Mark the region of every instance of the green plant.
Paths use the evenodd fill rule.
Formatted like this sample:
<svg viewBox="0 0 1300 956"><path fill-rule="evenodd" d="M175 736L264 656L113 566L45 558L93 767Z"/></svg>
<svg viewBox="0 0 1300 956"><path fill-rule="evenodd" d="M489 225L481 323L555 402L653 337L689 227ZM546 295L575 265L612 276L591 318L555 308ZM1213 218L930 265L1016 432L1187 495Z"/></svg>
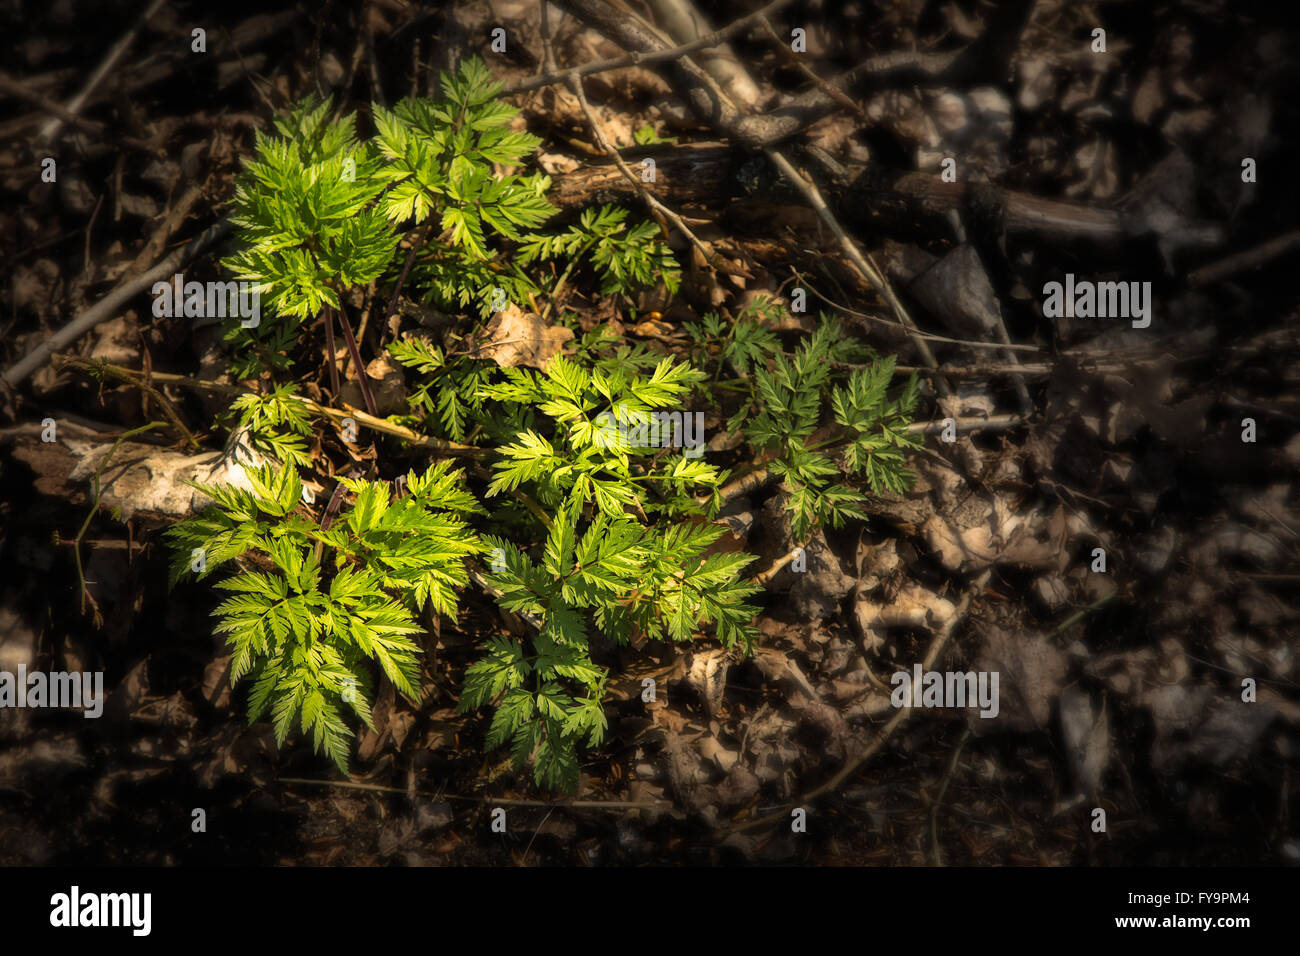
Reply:
<svg viewBox="0 0 1300 956"><path fill-rule="evenodd" d="M474 309L480 317L543 293L537 279L523 268L537 261L567 258L565 278L585 259L597 269L603 292L630 292L659 278L676 290L680 271L653 223L628 224L626 211L608 206L582 212L577 223L552 236L538 230L557 210L544 198L551 179L539 173L494 172L494 167L518 168L538 150L539 138L509 128L519 110L499 100L501 88L478 58L467 58L454 73L441 76L441 99L407 98L390 109L372 106L376 135L369 141L358 140L354 114L331 118L330 102L306 98L275 124L276 135L257 134L255 156L238 180L233 217L237 251L223 262L240 278L255 283L273 317L254 328L230 327L225 335L234 346L232 369L239 377L288 368L301 321L325 312L327 345L332 355L333 313L337 310L352 359L360 367L362 358L342 309L344 292L384 277L392 280L395 299L409 270L413 294L440 308ZM395 253L405 232L416 234L405 258ZM553 299L564 287L563 277L551 292Z"/></svg>
<svg viewBox="0 0 1300 956"><path fill-rule="evenodd" d="M600 328L582 332L577 314L562 319L580 333L569 354L552 356L543 371L509 367L455 351L452 329L439 342L410 333L388 345L388 353L412 374L410 414L389 417L431 436L474 446L473 485L443 462L404 476L405 492L393 497L387 482L342 478L330 502L314 512L303 501L299 469L311 469L309 410L324 413L284 382L238 397L230 409L255 446L280 463L247 471L250 488L196 486L215 503L167 532L174 549L171 580L228 569L216 586L228 595L213 612L232 652L232 682L251 675L250 722L269 711L280 743L296 723L341 768L346 770L350 714L368 725L374 679L381 674L411 701L419 697L418 644L421 613L453 616L472 581L528 625L490 637L464 672L461 711L492 708L487 746L509 746L515 767L530 763L540 786L571 791L577 785L579 749L600 745L605 733L604 692L612 648L641 640L682 642L710 635L726 648L752 646L755 584L740 577L750 555L712 551L724 528L715 522L728 472L705 458L702 408L729 407L728 455L782 478L797 536L862 515L860 486L895 491L907 485L904 451L916 441L905 428L916 401L915 379L890 397L894 366L847 337L829 317L789 354L771 325L780 309L760 297L733 319L711 313L688 325L696 365ZM609 295L658 281L674 292L681 277L652 224L629 225L625 212L608 206L586 210L568 227L545 234L547 177L510 172L537 150L537 138L508 128L514 115L480 61L468 60L443 81L440 101L413 99L374 112L377 136L359 143L353 118L329 119L328 105L304 101L276 125L279 137L261 137L236 199L239 250L227 264L259 284L280 321L243 331L250 356L236 367L251 374L286 371L300 320L324 309L329 350L336 308L355 363L361 360L341 308L348 287L365 281L411 278L413 293L441 308L468 307L483 315L507 301L541 294L539 280L524 267L554 264L545 316L570 281ZM402 230L414 235L405 259L396 252Z"/></svg>
<svg viewBox="0 0 1300 956"><path fill-rule="evenodd" d="M488 748L509 744L516 769L533 755L536 779L542 786L573 792L578 782L577 745L598 746L607 727L601 702L606 676L590 659L589 630L597 629L621 645L637 634L656 640L690 641L700 626L712 624L722 646L751 646L756 635L750 622L757 609L744 601L761 588L739 579L739 573L753 557L738 553L703 555L724 529L719 525L683 523L649 529L630 519L599 513L579 536L572 513L562 508L553 519L540 563L533 561L510 541L489 537L484 541L497 552L499 569L490 579L506 609L530 614L540 621L540 629L527 640L506 636L489 640L484 656L467 670L461 708L466 711L494 702L496 708L486 740Z"/></svg>
<svg viewBox="0 0 1300 956"><path fill-rule="evenodd" d="M741 405L727 425L730 431L740 431L752 448L766 456L769 471L783 480L796 538L803 540L812 528L825 523L837 528L848 518L866 519L860 505L866 498L849 484L836 480L842 476L862 476L873 492L900 492L909 488L914 478L904 466L904 451L921 443L906 428L917 401L917 384L914 374L894 399L887 396L894 372L894 358L882 358L845 337L837 320L822 314L816 331L802 341L792 356L780 351L770 331L740 328L755 321L748 318L736 321L736 327L726 332L707 318L695 335L699 343L715 342L722 360L730 361L739 371L752 370L752 380ZM825 421L828 406L837 429ZM839 449L839 462L826 453ZM813 441L820 428L823 437Z"/></svg>
<svg viewBox="0 0 1300 956"><path fill-rule="evenodd" d="M497 247L500 240L522 242L556 211L543 197L551 181L541 174L493 176L492 163L514 167L537 150L539 138L507 128L519 110L496 99L501 89L478 58L468 58L456 74L442 76L442 102L416 98L405 99L391 111L375 106L376 144L387 162L379 175L388 188L380 206L390 222L420 224L435 216L447 241L423 247L425 255L416 263L415 278L439 305L475 306L484 317L507 301L520 301L539 291L534 282Z"/></svg>
<svg viewBox="0 0 1300 956"><path fill-rule="evenodd" d="M233 221L238 230L239 249L223 263L241 278L257 282L265 303L278 315L304 319L316 316L326 304L339 309L342 290L377 279L390 262L399 238L381 209L374 205L383 188L377 151L369 144L357 141L354 114L329 120L330 103L307 99L295 105L289 116L274 123L279 136L256 135L257 158L248 163L237 184Z"/></svg>
<svg viewBox="0 0 1300 956"><path fill-rule="evenodd" d="M483 405L482 388L492 380L497 366L491 362L460 356L447 357L442 348L418 338L409 337L389 344L388 351L400 364L421 374L424 378L407 398L411 406L423 410L427 419L435 417L441 426L439 435L462 443L468 438L471 428L486 421L489 416Z"/></svg>
<svg viewBox="0 0 1300 956"><path fill-rule="evenodd" d="M238 427L247 429L253 448L270 455L283 463L299 467L306 467L311 464L305 439L311 435L310 420L305 407L297 398L292 384L275 385L269 393L248 392L237 397L230 407L230 412L239 414Z"/></svg>
<svg viewBox="0 0 1300 956"><path fill-rule="evenodd" d="M296 718L303 733L311 732L315 746L346 772L348 728L340 704L371 727L369 694L373 681L366 661L374 661L397 689L413 701L419 701L418 647L410 636L422 632L415 616L426 604L436 613L455 615L458 593L468 582L465 560L483 549L462 516L479 508L445 462L406 476L407 495L391 502L389 483L341 479L357 498L335 523L322 529L300 510L302 486L295 468L266 466L246 471L253 490L194 484L216 504L166 531L173 544L172 584L193 573L203 579L233 561L237 567L215 585L231 595L212 611L231 649L231 684L251 673L249 723L271 709L277 742L283 743Z"/></svg>
<svg viewBox="0 0 1300 956"><path fill-rule="evenodd" d="M704 510L691 493L699 487L715 496L725 475L699 458L656 454L656 446L675 437L671 429L651 429L657 410L679 403L699 376L689 365L663 358L649 377L587 370L557 355L543 374L520 369L505 369L506 382L481 389L484 397L530 407L553 421L547 435L532 427L520 431L512 442L502 446L488 496L529 484L544 507L566 509L575 521L588 508L612 517L632 513L698 514ZM684 415L678 411L675 424L684 425Z"/></svg>
<svg viewBox="0 0 1300 956"><path fill-rule="evenodd" d="M535 237L522 245L518 258L524 263L566 257L570 263L557 286L558 291L577 264L586 256L590 257L599 277L601 295L626 293L636 288L652 284L656 274L662 278L669 293L675 293L680 286L680 272L670 251L662 240L654 238L658 230L653 222L646 221L629 228L626 222L628 211L612 206L585 209L577 222L561 233Z"/></svg>
<svg viewBox="0 0 1300 956"><path fill-rule="evenodd" d="M779 351L780 345L777 335L764 325L761 320L771 320L780 309L767 298L756 298L739 314L734 322L728 323L715 312L706 313L698 323L685 323L684 327L694 342L693 356L699 364L706 365L716 357L719 371L724 364L729 364L742 376L747 375L754 368L765 364L769 358Z"/></svg>

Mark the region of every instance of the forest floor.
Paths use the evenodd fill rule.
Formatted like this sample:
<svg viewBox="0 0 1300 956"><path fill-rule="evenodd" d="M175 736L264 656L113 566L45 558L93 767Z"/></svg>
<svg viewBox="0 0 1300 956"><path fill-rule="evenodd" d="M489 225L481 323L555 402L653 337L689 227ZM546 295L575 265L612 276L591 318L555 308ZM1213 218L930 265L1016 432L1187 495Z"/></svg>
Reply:
<svg viewBox="0 0 1300 956"><path fill-rule="evenodd" d="M909 462L918 479L909 493L870 496L868 521L812 533L804 572L784 568L766 583L756 651L748 656L709 643L621 652L608 706L609 738L584 758L578 796L557 799L482 746L488 720L456 710L467 652L503 627L498 608L481 593L428 637L420 706L382 688L346 780L297 736L278 748L268 723L247 724L247 690L228 686L229 655L209 616L217 598L202 584L167 589L170 461L195 453L177 433L158 432L104 469L102 499L92 499L90 455L161 413L141 387L88 376L84 362L212 380L228 360L212 330L154 315L143 290L0 391L0 670L103 671L107 698L99 721L60 711L0 710L0 863L581 864L1056 865L1298 863L1300 799L1300 560L1300 328L1293 280L1299 194L1281 147L1300 136L1295 39L1266 4L948 0L776 3L713 47L592 74L583 82L592 117L565 83L549 81L539 4L514 0L442 5L378 0L325 8L157 3L109 71L76 97L145 4L109 2L86 14L63 2L0 11L13 50L0 77L0 365L8 369L106 296L221 220L258 131L300 95L318 88L359 109L432 88L436 72L477 54L512 93L564 218L595 202L617 201L643 216L646 192L682 216L717 258L711 263L664 220L685 278L677 295L601 296L578 280L563 304L582 333L606 325L618 340L688 354L681 322L768 296L783 306L775 331L793 349L824 310L923 379L918 420L936 423ZM560 70L625 56L642 19L687 43L691 8L685 0L566 0L549 7L550 52ZM1000 710L894 707L884 682L920 661L926 670L1000 674ZM791 546L780 485L769 481L727 502L736 543L768 568ZM1134 281L1133 319L1045 315L1045 284ZM353 451L318 433L313 449L322 478L356 467L372 477L413 456L380 436ZM207 452L223 446L212 396L158 380L159 388ZM754 188L778 153L822 188L842 239L798 189ZM383 288L364 301L363 354L375 355L409 317L382 322ZM602 152L602 136L638 171L653 157L658 176L633 188ZM754 0L709 5L709 32L755 13ZM727 89L729 107L699 111L702 74ZM306 392L329 402L320 343ZM869 283L846 249L867 250L882 277ZM220 242L185 267L213 276ZM507 808L508 832L492 832L492 808ZM44 420L58 422L60 441L41 442ZM657 680L656 701L641 700L643 677ZM192 832L193 809L206 809L207 832ZM842 169L871 171L847 186ZM920 335L898 324L904 306Z"/></svg>

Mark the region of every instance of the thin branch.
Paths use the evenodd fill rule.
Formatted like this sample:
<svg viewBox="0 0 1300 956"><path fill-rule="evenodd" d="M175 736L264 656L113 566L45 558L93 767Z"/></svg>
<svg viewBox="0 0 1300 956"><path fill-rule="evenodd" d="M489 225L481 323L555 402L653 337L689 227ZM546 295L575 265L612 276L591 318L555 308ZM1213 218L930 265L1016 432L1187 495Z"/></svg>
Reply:
<svg viewBox="0 0 1300 956"><path fill-rule="evenodd" d="M915 336L928 341L965 346L975 348L1009 349L1018 351L1043 352L1044 348L1038 346L1019 344L993 343L960 339L924 332L917 330ZM798 270L791 270L799 281L805 284L816 297L837 310L861 319L897 327L898 322L858 311L836 302L818 291ZM937 368L930 368L931 373L942 371Z"/></svg>
<svg viewBox="0 0 1300 956"><path fill-rule="evenodd" d="M294 396L309 412L337 423L348 419L378 432L399 438L417 447L426 448L453 457L479 458L490 453L489 449L442 440L419 434L410 429L348 406L342 409L325 406L303 396ZM170 373L153 372L150 377L153 382L227 394L257 393L255 389L244 386L207 381ZM142 373L105 362L103 367L138 380Z"/></svg>
<svg viewBox="0 0 1300 956"><path fill-rule="evenodd" d="M917 329L906 309L896 296L889 282L867 254L861 253L828 207L815 183L800 173L780 151L770 147L764 147L764 153L783 175L806 199L836 237L848 258L869 282L880 292L912 339L927 366L937 370L938 364L927 342L917 334ZM936 381L941 395L950 392L946 383L940 376Z"/></svg>
<svg viewBox="0 0 1300 956"><path fill-rule="evenodd" d="M59 131L68 113L75 116L99 84L114 68L148 20L161 9L166 0L153 0L132 25L114 44L80 90L67 104L65 114L51 119L39 130L38 139L47 141Z"/></svg>
<svg viewBox="0 0 1300 956"><path fill-rule="evenodd" d="M79 581L81 597L81 613L86 613L86 602L88 598L94 610L95 627L102 627L103 621L98 605L87 586L81 554L81 546L85 535L92 521L98 512L102 498L101 477L109 461L126 439L164 425L161 421L151 423L122 432L108 451L100 460L92 476L92 501L90 510L86 516L72 544Z"/></svg>
<svg viewBox="0 0 1300 956"><path fill-rule="evenodd" d="M1242 272L1258 269L1274 259L1284 255L1300 247L1300 230L1296 230L1270 240L1244 251L1199 268L1189 274L1188 281L1191 286L1197 287L1224 280Z"/></svg>
<svg viewBox="0 0 1300 956"><path fill-rule="evenodd" d="M784 568L803 553L803 546L798 546L774 561L770 567L756 575L753 579L753 583L764 586Z"/></svg>
<svg viewBox="0 0 1300 956"><path fill-rule="evenodd" d="M597 61L563 71L556 71L552 65L541 75L506 88L502 95L513 95L561 82L571 83L584 77L621 68L661 63L679 59L697 50L718 46L733 36L743 31L764 17L788 5L793 0L774 0L762 8L706 35L687 43L667 49L649 53L633 52L624 56Z"/></svg>
<svg viewBox="0 0 1300 956"><path fill-rule="evenodd" d="M1027 422L1025 416L1014 414L1005 414L986 417L960 417L910 423L904 430L910 433L931 435L942 432L951 420L958 433L995 430L1004 430L1017 427Z"/></svg>
<svg viewBox="0 0 1300 956"><path fill-rule="evenodd" d="M44 364L52 354L64 348L98 324L114 317L123 304L149 287L156 281L171 275L181 265L193 258L226 233L231 225L229 220L221 220L161 261L147 272L120 285L101 300L55 333L4 372L0 379L3 384L12 386L21 382Z"/></svg>
<svg viewBox="0 0 1300 956"><path fill-rule="evenodd" d="M69 367L78 369L100 378L110 378L135 386L157 401L172 424L185 438L193 451L200 447L199 441L185 425L173 403L161 392L151 385L145 373L141 372L138 377L128 374L120 368L103 361L86 360L71 356L57 355L53 360L56 367Z"/></svg>
<svg viewBox="0 0 1300 956"><path fill-rule="evenodd" d="M827 95L852 112L856 113L861 119L870 122L870 118L866 112L844 92L823 79L805 63L804 59L793 52L789 43L781 38L766 15L759 15L759 21L765 33L788 65L792 65L801 72Z"/></svg>
<svg viewBox="0 0 1300 956"><path fill-rule="evenodd" d="M570 84L601 148L611 157L623 175L636 189L647 206L667 218L694 246L715 270L723 269L716 253L699 239L678 214L662 203L647 190L622 158L618 150L609 143L585 95L580 79L574 79Z"/></svg>

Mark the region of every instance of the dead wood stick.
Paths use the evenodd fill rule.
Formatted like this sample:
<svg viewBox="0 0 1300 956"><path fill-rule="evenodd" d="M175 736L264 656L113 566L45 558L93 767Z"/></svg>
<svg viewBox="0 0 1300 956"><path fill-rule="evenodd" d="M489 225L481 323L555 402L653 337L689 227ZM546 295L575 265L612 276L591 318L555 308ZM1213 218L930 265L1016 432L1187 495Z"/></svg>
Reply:
<svg viewBox="0 0 1300 956"><path fill-rule="evenodd" d="M1014 414L993 415L987 418L973 417L948 418L924 422L915 422L908 425L904 430L910 433L930 435L942 432L950 420L958 433L964 433L991 430L1003 430L1016 427L1026 422L1025 416Z"/></svg>
<svg viewBox="0 0 1300 956"><path fill-rule="evenodd" d="M127 301L151 286L154 282L171 275L177 267L193 258L226 233L231 225L229 220L221 220L164 259L147 272L120 285L97 303L52 335L20 360L8 368L0 378L3 384L13 386L21 382L45 363L54 352L64 348L98 324L115 316L119 308Z"/></svg>
<svg viewBox="0 0 1300 956"><path fill-rule="evenodd" d="M116 65L147 21L162 7L166 0L153 0L127 31L117 40L78 93L68 103L66 109L67 114L75 115L100 83ZM39 130L38 139L47 140L53 137L61 127L64 121L64 116L54 116Z"/></svg>
<svg viewBox="0 0 1300 956"><path fill-rule="evenodd" d="M669 220L692 244L716 271L723 267L716 253L698 238L675 211L666 206L644 189L635 174L626 164L618 151L607 139L585 95L581 79L574 79L570 84L598 143L605 153L615 162L624 178L633 184L645 204Z"/></svg>
<svg viewBox="0 0 1300 956"><path fill-rule="evenodd" d="M644 157L654 158L657 174L654 182L638 185L666 203L682 204L721 199L728 188L728 180L739 166L735 150L724 142L669 144L647 147L629 147L622 152L625 161L635 163ZM627 182L616 163L597 160L583 165L573 172L555 175L545 198L561 209L579 209L594 202L615 201L638 194L637 183Z"/></svg>
<svg viewBox="0 0 1300 956"><path fill-rule="evenodd" d="M115 141L142 152L146 152L155 157L164 156L166 152L162 147L133 137L115 134L104 124L81 116L65 107L60 103L30 89L22 83L5 73L0 72L0 91L29 102L54 115L58 119L70 123L97 135L107 135Z"/></svg>
<svg viewBox="0 0 1300 956"><path fill-rule="evenodd" d="M803 551L803 546L797 546L773 562L768 568L754 576L752 583L764 586L783 569L789 564L800 556Z"/></svg>
<svg viewBox="0 0 1300 956"><path fill-rule="evenodd" d="M1218 261L1199 268L1189 274L1188 281L1191 286L1197 287L1220 281L1243 272L1259 268L1271 261L1300 247L1300 230L1296 230L1270 240L1245 251L1228 256Z"/></svg>
<svg viewBox="0 0 1300 956"><path fill-rule="evenodd" d="M789 4L792 0L773 0L764 7L706 35L672 48L645 53L634 51L622 57L610 58L561 71L550 69L540 76L509 86L502 95L513 95L560 82L568 82L588 76L621 68L667 62L684 57L695 51L717 46L746 29L761 18L776 11Z"/></svg>

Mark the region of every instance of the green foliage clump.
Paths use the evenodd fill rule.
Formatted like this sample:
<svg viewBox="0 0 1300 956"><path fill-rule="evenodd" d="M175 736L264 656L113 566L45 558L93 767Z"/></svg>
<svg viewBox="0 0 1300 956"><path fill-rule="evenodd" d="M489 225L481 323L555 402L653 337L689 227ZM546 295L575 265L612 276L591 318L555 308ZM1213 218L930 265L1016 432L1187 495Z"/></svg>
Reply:
<svg viewBox="0 0 1300 956"><path fill-rule="evenodd" d="M589 261L599 275L602 294L629 293L662 278L670 290L677 289L681 271L651 222L628 224L626 211L608 206L583 211L577 223L553 235L540 229L557 211L545 198L551 179L539 173L499 172L519 168L536 153L540 139L509 127L520 110L500 100L501 83L493 81L481 59L467 58L455 73L442 75L440 99L406 98L390 109L373 104L374 138L359 140L355 113L332 118L330 102L306 97L275 123L275 135L257 134L255 155L238 179L234 207L237 250L222 263L242 279L254 282L272 316L298 321L264 321L254 328L231 327L226 338L234 344L233 370L240 377L289 368L300 324L328 307L341 310L344 291L381 279L396 281L408 254L397 248L406 232L421 232L410 278L412 294L439 308L472 310L482 317L542 294L541 276L528 273L524 266L557 259L567 259L566 278L581 261Z"/></svg>
<svg viewBox="0 0 1300 956"><path fill-rule="evenodd" d="M233 221L238 230L239 250L223 263L242 279L256 282L265 302L275 314L303 319L316 316L324 305L339 308L341 290L377 279L390 263L399 238L376 201L383 189L380 160L373 145L357 141L353 113L336 120L329 119L330 103L306 99L295 106L288 117L274 123L279 136L257 135L257 158L248 163L237 184Z"/></svg>
<svg viewBox="0 0 1300 956"><path fill-rule="evenodd" d="M521 369L506 369L506 382L485 387L481 394L497 401L524 405L553 420L547 435L536 428L526 428L502 448L488 496L529 484L544 507L566 509L575 521L588 506L610 517L631 513L695 514L704 511L691 492L700 488L716 496L724 476L717 468L687 454L649 457L664 443L686 438L685 413L674 413L682 429L653 427L663 421L653 417L658 410L679 404L699 375L688 365L663 358L649 377L586 369L557 355L543 374Z"/></svg>
<svg viewBox="0 0 1300 956"><path fill-rule="evenodd" d="M646 221L631 227L627 225L627 210L605 205L584 210L577 222L561 233L549 236L539 236L523 244L519 251L519 261L527 263L537 260L568 259L572 266L589 256L600 280L599 291L603 296L653 284L656 275L661 277L669 293L675 293L680 285L680 270L663 240L654 238L659 230L653 222Z"/></svg>
<svg viewBox="0 0 1300 956"><path fill-rule="evenodd" d="M427 246L415 269L415 280L441 305L475 306L484 317L505 301L520 301L541 290L498 246L502 239L521 244L535 236L535 230L556 212L543 196L551 181L541 174L493 176L492 163L512 168L532 155L541 142L536 136L508 129L519 110L497 99L500 88L478 58L465 60L457 74L442 76L443 100L436 102L416 97L403 100L391 111L375 106L376 144L387 162L379 174L387 189L380 207L391 222L421 224L433 216L447 241Z"/></svg>
<svg viewBox="0 0 1300 956"><path fill-rule="evenodd" d="M472 483L443 462L406 474L398 493L386 482L343 478L318 518L305 506L299 469L311 469L309 409L287 381L238 397L230 408L255 448L280 463L246 471L251 488L197 486L215 504L170 529L173 581L225 571L217 586L226 596L213 612L232 653L232 682L250 677L249 721L269 713L281 744L295 726L345 772L352 719L371 725L370 700L380 674L413 702L420 697L419 636L425 613L455 618L463 592L472 582L494 594L512 631L490 636L464 673L460 710L492 709L486 745L508 747L516 769L529 764L542 787L572 791L579 782L579 752L604 740L606 670L613 648L643 640L681 642L711 637L727 648L750 649L758 584L741 577L752 556L713 549L725 528L715 522L728 472L706 459L698 409L734 411L720 446L780 478L800 540L816 527L864 517L862 486L879 493L908 487L904 453L918 442L906 427L918 399L915 379L891 393L894 363L857 344L828 316L789 353L773 323L781 309L760 297L734 318L711 313L688 325L691 361L591 328L541 370L506 368L457 350L450 329L441 342L409 334L386 348L411 375L410 414L390 417L437 438L478 446ZM442 81L442 97L373 108L377 136L360 142L354 117L331 118L329 104L303 101L258 144L235 197L238 249L226 264L259 287L279 321L234 330L239 377L287 371L302 321L326 307L341 310L349 287L396 278L410 256L412 294L439 308L487 313L541 294L544 270L559 272L547 285L551 306L571 279L613 296L659 281L676 292L681 272L651 223L631 224L625 211L607 206L586 210L570 225L546 233L548 177L518 172L538 149L538 138L510 128L516 115L481 62L471 59ZM413 253L397 247L414 232Z"/></svg>
<svg viewBox="0 0 1300 956"><path fill-rule="evenodd" d="M230 412L239 414L238 427L247 429L253 447L285 464L297 467L308 467L310 461L305 440L312 432L309 416L304 405L298 400L292 385L281 383L265 394L250 392L238 396L230 406Z"/></svg>
<svg viewBox="0 0 1300 956"><path fill-rule="evenodd" d="M573 516L564 508L555 515L540 562L535 562L507 539L487 537L484 542L499 556L490 583L501 592L500 604L508 610L532 615L541 625L528 642L508 635L489 641L485 655L467 670L460 708L467 711L492 702L496 708L486 742L490 748L509 744L517 768L533 755L535 774L541 786L572 792L578 783L577 745L598 746L607 725L601 704L606 675L590 660L589 633L597 629L620 645L639 635L656 640L690 641L701 625L713 625L718 639L726 648L739 643L748 650L756 636L751 622L758 609L744 602L761 588L739 579L739 572L753 560L748 554L703 554L724 530L720 525L683 523L649 529L630 519L599 513L579 536Z"/></svg>
<svg viewBox="0 0 1300 956"><path fill-rule="evenodd" d="M391 502L389 483L342 479L357 498L326 530L300 512L302 485L295 468L267 466L247 472L252 489L194 484L216 504L167 530L174 548L172 584L192 573L203 579L234 561L235 567L215 586L231 595L212 611L232 653L231 681L251 676L249 723L271 710L277 742L283 744L296 718L302 733L311 732L316 749L347 771L347 739L353 734L343 718L343 704L373 730L369 701L373 680L368 664L373 661L400 692L418 702L418 647L411 636L422 632L415 615L427 605L436 613L455 615L458 593L468 583L465 561L483 547L462 516L479 508L445 462L406 476L407 495Z"/></svg>
<svg viewBox="0 0 1300 956"><path fill-rule="evenodd" d="M716 358L719 370L727 362L744 377L744 398L728 424L728 430L741 433L752 448L767 458L767 468L782 480L796 538L803 540L816 525L840 526L849 518L865 520L864 496L840 477L862 477L873 492L901 492L910 487L914 477L905 467L905 450L921 445L918 438L906 430L918 398L914 375L893 399L887 394L894 374L894 358L882 358L845 336L838 320L823 314L815 331L801 341L793 355L781 351L778 338L759 321L772 316L771 302L760 300L729 325L713 313L689 327L698 355ZM838 462L828 453L839 450Z"/></svg>
<svg viewBox="0 0 1300 956"><path fill-rule="evenodd" d="M495 379L496 363L462 356L447 356L442 348L415 337L409 337L389 343L388 352L402 365L419 373L422 379L408 397L411 408L423 410L426 422L436 421L438 427L433 429L439 436L458 442L466 442L474 426L487 427L493 420L493 411L485 407L482 389Z"/></svg>

